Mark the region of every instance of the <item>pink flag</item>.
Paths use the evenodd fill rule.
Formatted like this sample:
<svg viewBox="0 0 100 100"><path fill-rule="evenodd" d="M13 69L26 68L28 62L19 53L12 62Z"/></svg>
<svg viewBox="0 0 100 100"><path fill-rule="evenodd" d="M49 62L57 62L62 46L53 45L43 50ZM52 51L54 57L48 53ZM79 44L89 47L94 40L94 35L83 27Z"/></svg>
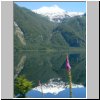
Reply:
<svg viewBox="0 0 100 100"><path fill-rule="evenodd" d="M68 55L66 58L66 70L69 71L70 71L71 67L69 62Z"/></svg>

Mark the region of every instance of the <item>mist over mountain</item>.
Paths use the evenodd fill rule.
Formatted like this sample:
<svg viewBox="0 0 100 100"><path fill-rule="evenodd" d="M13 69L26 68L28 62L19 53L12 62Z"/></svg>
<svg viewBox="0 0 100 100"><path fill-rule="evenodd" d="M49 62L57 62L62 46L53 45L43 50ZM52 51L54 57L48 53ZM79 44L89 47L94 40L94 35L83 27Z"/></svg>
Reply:
<svg viewBox="0 0 100 100"><path fill-rule="evenodd" d="M32 11L26 8L17 6L18 5L14 4L14 49L17 50L65 50L71 48L85 48L86 40L85 41L86 33L86 15L82 13L74 13L76 12L71 13L71 12L69 13L65 11L57 6L56 5L50 8L46 7L41 8L37 10ZM52 14L51 15L51 11L54 7L55 8L52 12ZM44 10L47 9L49 10ZM23 36L22 34L23 32Z"/></svg>

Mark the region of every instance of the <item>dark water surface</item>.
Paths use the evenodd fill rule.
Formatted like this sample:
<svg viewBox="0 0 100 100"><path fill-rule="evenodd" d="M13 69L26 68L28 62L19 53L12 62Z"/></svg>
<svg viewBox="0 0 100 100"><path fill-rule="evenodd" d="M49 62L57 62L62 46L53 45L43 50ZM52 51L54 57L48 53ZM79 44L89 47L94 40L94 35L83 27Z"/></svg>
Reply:
<svg viewBox="0 0 100 100"><path fill-rule="evenodd" d="M86 86L86 56L85 52L63 52L65 51L61 52L57 51L52 52L48 51L19 51L21 52L16 52L14 55L14 79L20 75L25 75L28 80L33 81L33 83L34 87L38 86L38 82L41 81L41 83L48 83L49 80L53 78L60 78L62 81L67 83L68 82L68 78L65 67L66 62L66 55L68 54L71 67L72 77L72 82L76 84L81 84L85 86ZM86 89L84 88L77 88L72 90L75 95L75 97L79 98L82 97L82 98L85 97L86 93ZM63 98L68 97L66 91L67 93L67 89L57 94L59 95L45 94L44 98L45 97L65 97ZM41 94L40 96L38 91L37 93L38 97L39 95L41 98ZM30 93L30 97L35 97L31 95Z"/></svg>

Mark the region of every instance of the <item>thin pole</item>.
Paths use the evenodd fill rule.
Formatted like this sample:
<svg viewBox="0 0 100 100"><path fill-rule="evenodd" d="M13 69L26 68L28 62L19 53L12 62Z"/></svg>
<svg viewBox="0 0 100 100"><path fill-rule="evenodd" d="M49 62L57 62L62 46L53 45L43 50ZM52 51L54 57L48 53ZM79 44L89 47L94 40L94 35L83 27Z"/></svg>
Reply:
<svg viewBox="0 0 100 100"><path fill-rule="evenodd" d="M70 94L70 98L72 98L72 80L71 71L72 70L68 71L69 80L69 84Z"/></svg>

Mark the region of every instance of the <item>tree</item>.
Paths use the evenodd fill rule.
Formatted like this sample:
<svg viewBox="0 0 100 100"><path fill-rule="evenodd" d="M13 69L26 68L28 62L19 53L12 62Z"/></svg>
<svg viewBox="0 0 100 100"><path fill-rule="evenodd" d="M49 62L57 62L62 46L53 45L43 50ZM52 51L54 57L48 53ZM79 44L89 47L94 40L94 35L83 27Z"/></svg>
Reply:
<svg viewBox="0 0 100 100"><path fill-rule="evenodd" d="M26 79L27 78L23 75L22 75L18 77L17 77L15 81L15 86L17 94L21 95L19 96L21 97L25 97L25 95L32 87L32 82Z"/></svg>

